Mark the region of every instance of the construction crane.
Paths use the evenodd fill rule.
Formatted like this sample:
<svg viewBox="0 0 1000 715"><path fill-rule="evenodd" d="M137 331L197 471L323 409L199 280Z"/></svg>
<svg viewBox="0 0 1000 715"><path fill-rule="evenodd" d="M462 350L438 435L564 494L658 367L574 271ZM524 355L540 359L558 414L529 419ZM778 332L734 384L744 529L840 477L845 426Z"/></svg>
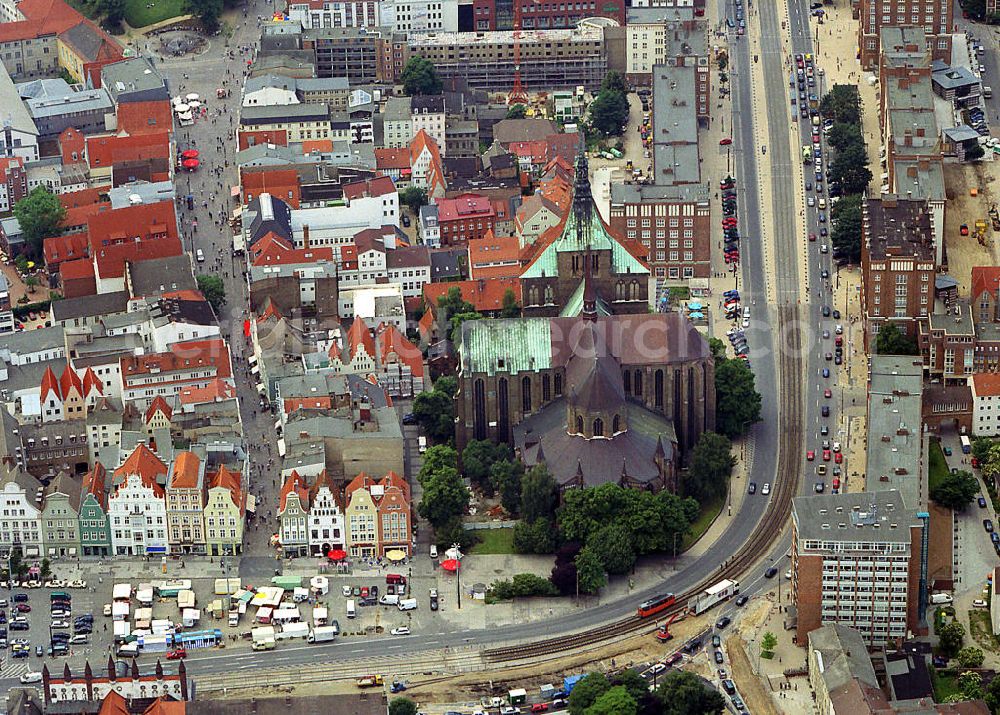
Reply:
<svg viewBox="0 0 1000 715"><path fill-rule="evenodd" d="M522 0L512 0L513 4L513 39L514 73L513 87L508 95L507 102L509 106L520 104L527 106L528 102L528 97L526 92L523 87L520 69L520 41L521 19L521 6Z"/></svg>

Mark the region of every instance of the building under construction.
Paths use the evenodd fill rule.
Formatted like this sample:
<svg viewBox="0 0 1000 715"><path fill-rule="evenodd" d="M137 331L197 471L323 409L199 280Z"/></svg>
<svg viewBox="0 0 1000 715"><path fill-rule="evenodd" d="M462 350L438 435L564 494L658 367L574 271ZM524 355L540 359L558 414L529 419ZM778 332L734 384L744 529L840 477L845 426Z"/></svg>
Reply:
<svg viewBox="0 0 1000 715"><path fill-rule="evenodd" d="M603 29L595 25L585 24L574 29L524 30L518 33L521 81L527 92L577 87L582 84L589 92L598 90L607 70L607 65ZM515 71L515 33L510 31L469 33L438 33L409 39L410 56L421 56L431 61L442 78L460 77L466 80L470 87L495 92L509 92Z"/></svg>

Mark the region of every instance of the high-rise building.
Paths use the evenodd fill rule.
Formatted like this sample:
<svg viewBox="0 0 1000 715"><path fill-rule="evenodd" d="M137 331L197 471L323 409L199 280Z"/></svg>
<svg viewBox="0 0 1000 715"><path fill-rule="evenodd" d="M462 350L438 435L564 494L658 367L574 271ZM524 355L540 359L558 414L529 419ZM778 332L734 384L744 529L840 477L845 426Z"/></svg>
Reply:
<svg viewBox="0 0 1000 715"><path fill-rule="evenodd" d="M874 492L811 495L796 498L792 505L792 598L797 610L797 642L806 643L810 632L826 624L837 623L856 629L869 647L904 638L918 626L921 552L925 525L905 504L899 490Z"/></svg>

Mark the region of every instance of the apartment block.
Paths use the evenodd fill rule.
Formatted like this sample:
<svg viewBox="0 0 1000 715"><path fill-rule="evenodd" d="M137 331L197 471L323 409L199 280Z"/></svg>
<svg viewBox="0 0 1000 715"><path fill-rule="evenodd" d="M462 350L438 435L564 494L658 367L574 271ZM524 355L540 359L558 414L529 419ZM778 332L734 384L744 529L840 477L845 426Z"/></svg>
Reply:
<svg viewBox="0 0 1000 715"><path fill-rule="evenodd" d="M474 29L481 32L486 31L524 29L561 29L574 27L579 21L589 17L610 17L623 26L626 21L626 3L622 0L610 0L599 2L595 0L573 3L542 3L529 0L472 0ZM516 18L520 18L519 27L515 27ZM515 12L515 3L519 6Z"/></svg>
<svg viewBox="0 0 1000 715"><path fill-rule="evenodd" d="M887 194L877 199L865 198L862 212L862 304L865 332L865 346L867 350L886 321L891 321L910 337L918 337L918 322L926 322L933 306L933 294L936 265L930 215L925 201L902 199L894 195Z"/></svg>
<svg viewBox="0 0 1000 715"><path fill-rule="evenodd" d="M792 598L797 610L797 643L807 643L810 632L829 624L845 625L857 630L868 647L882 646L891 641L907 637L907 632L917 629L920 594L920 562L925 524L905 505L899 490L813 495L798 497L792 503Z"/></svg>
<svg viewBox="0 0 1000 715"><path fill-rule="evenodd" d="M884 27L922 26L928 37L928 46L934 59L950 60L951 48L951 33L953 25L954 0L902 0L892 3L882 0L860 0L856 4L856 15L859 19L858 36L862 67L872 69L878 65L881 32Z"/></svg>

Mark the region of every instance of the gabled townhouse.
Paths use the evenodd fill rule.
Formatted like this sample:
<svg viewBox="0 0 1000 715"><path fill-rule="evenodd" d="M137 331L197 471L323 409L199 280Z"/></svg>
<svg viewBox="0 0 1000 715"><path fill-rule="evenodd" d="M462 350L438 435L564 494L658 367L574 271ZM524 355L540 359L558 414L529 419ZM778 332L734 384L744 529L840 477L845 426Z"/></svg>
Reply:
<svg viewBox="0 0 1000 715"><path fill-rule="evenodd" d="M349 483L345 489L346 513L349 553L355 558L379 558L393 550L402 550L409 556L412 552L411 509L409 485L396 472L390 472L382 480L377 480L362 472Z"/></svg>
<svg viewBox="0 0 1000 715"><path fill-rule="evenodd" d="M108 512L114 556L130 556L166 555L168 549L167 524L164 484L167 476L168 468L145 444L140 443L120 467L115 470L112 490L108 500Z"/></svg>
<svg viewBox="0 0 1000 715"><path fill-rule="evenodd" d="M444 95L418 95L411 98L411 122L412 136L421 131L425 131L437 144L442 158L446 157L446 104Z"/></svg>
<svg viewBox="0 0 1000 715"><path fill-rule="evenodd" d="M223 556L238 555L242 553L244 525L247 503L247 496L243 490L240 472L235 472L222 465L217 471L209 475L207 481L208 486L204 514L206 541L208 556Z"/></svg>
<svg viewBox="0 0 1000 715"><path fill-rule="evenodd" d="M343 196L349 203L355 203L363 199L377 199L381 205L382 219L382 225L398 226L400 219L400 208L399 195L391 178L386 176L379 177L343 185Z"/></svg>
<svg viewBox="0 0 1000 715"><path fill-rule="evenodd" d="M191 451L183 451L176 455L167 477L166 495L167 537L170 554L206 554L206 545L203 508L203 499L205 484L205 462Z"/></svg>
<svg viewBox="0 0 1000 715"><path fill-rule="evenodd" d="M491 230L483 239L475 239L468 242L468 264L470 280L488 280L496 278L519 278L522 268L520 260L521 246L519 239L515 236L508 236L496 237Z"/></svg>
<svg viewBox="0 0 1000 715"><path fill-rule="evenodd" d="M141 409L148 407L156 396L172 398L185 388L205 387L214 380L221 379L232 382L232 371L228 347L220 337L202 341L189 341L172 345L169 352L138 356L128 355L121 358L121 367L123 398L124 404L132 404Z"/></svg>
<svg viewBox="0 0 1000 715"><path fill-rule="evenodd" d="M109 525L107 509L108 505L107 496L107 473L101 462L96 462L93 468L83 477L79 510L79 530L82 556L109 557L112 552L111 534Z"/></svg>
<svg viewBox="0 0 1000 715"><path fill-rule="evenodd" d="M67 364L58 380L51 366L46 369L39 388L39 399L41 406L41 415L43 423L86 419L90 408L103 397L103 383L89 367L85 370L82 379L73 367Z"/></svg>
<svg viewBox="0 0 1000 715"><path fill-rule="evenodd" d="M444 197L447 187L441 154L437 143L425 130L417 132L409 146L410 162L409 160L411 185L425 190L429 200L435 200Z"/></svg>
<svg viewBox="0 0 1000 715"><path fill-rule="evenodd" d="M170 429L171 425L172 409L163 396L157 395L152 401L143 416L143 422L147 433L152 435L155 430L160 429Z"/></svg>
<svg viewBox="0 0 1000 715"><path fill-rule="evenodd" d="M279 537L282 551L285 556L295 556L306 555L309 550L308 530L309 490L306 479L293 470L288 476L282 486L280 494L277 515L280 521Z"/></svg>
<svg viewBox="0 0 1000 715"><path fill-rule="evenodd" d="M368 487L372 481L368 475L362 472L355 477L345 488L345 519L347 530L348 552L352 558L375 558L378 554L378 515L377 506Z"/></svg>
<svg viewBox="0 0 1000 715"><path fill-rule="evenodd" d="M34 477L6 461L0 466L4 473L0 477L0 547L5 554L10 552L11 548L19 548L25 558L40 558L44 555L41 525L43 485Z"/></svg>
<svg viewBox="0 0 1000 715"><path fill-rule="evenodd" d="M48 558L77 558L81 553L81 542L79 528L79 513L81 502L81 482L71 476L69 472L63 470L45 487L43 501L43 510L41 519L44 550Z"/></svg>
<svg viewBox="0 0 1000 715"><path fill-rule="evenodd" d="M343 508L326 470L323 470L316 478L309 490L308 534L309 554L323 557L331 550L345 550L346 540Z"/></svg>
<svg viewBox="0 0 1000 715"><path fill-rule="evenodd" d="M410 490L405 480L394 472L391 472L377 484L381 491L381 495L378 499L379 552L382 557L389 551L400 550L410 556L412 552L412 520ZM372 486L373 492L377 488Z"/></svg>

